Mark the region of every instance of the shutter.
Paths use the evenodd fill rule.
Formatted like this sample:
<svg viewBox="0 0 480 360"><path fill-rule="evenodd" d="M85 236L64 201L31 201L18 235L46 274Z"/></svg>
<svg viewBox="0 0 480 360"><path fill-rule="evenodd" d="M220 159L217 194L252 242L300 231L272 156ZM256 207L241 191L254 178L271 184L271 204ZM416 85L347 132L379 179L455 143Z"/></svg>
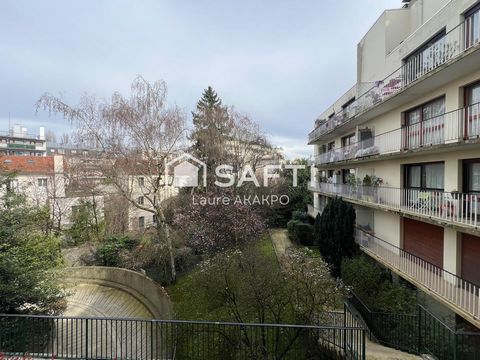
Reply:
<svg viewBox="0 0 480 360"><path fill-rule="evenodd" d="M416 256L441 268L443 268L443 257L444 235L444 231L442 227L415 220L404 218L404 250Z"/></svg>
<svg viewBox="0 0 480 360"><path fill-rule="evenodd" d="M477 285L480 286L480 268L479 264L480 256L480 237L475 236L468 234L462 234L462 270L461 274L464 279Z"/></svg>

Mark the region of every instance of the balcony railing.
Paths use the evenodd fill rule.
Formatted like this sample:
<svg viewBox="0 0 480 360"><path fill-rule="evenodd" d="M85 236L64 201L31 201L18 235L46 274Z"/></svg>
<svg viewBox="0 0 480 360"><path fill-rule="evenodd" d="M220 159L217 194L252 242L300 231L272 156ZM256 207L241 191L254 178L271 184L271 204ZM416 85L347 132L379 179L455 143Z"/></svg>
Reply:
<svg viewBox="0 0 480 360"><path fill-rule="evenodd" d="M364 252L380 260L402 276L421 285L449 303L460 309L467 314L473 317L478 321L480 320L480 309L479 286L471 283L458 276L438 267L375 236L362 230L357 228L356 231L356 241Z"/></svg>
<svg viewBox="0 0 480 360"><path fill-rule="evenodd" d="M334 195L362 202L366 205L382 207L387 209L434 219L459 225L473 227L477 228L480 224L480 195L458 193L417 189L404 189L381 186L376 187L372 186L338 184L326 183L316 183L309 188L313 191Z"/></svg>
<svg viewBox="0 0 480 360"><path fill-rule="evenodd" d="M365 330L357 325L356 319L346 305L343 313L333 315L340 315L342 326L313 326L234 323L190 321L92 318L8 315L0 315L0 352L2 356L21 356L25 359L41 358L52 359L224 359L309 359L318 358L365 359Z"/></svg>
<svg viewBox="0 0 480 360"><path fill-rule="evenodd" d="M466 141L480 138L480 104L475 104L466 108L458 109L423 121L412 125L402 127L341 148L332 150L316 156L316 164L324 164L361 158L374 155L383 155L425 148L432 146Z"/></svg>
<svg viewBox="0 0 480 360"><path fill-rule="evenodd" d="M336 128L348 122L358 115L364 112L400 92L408 86L449 61L459 56L469 49L478 46L480 40L479 36L472 36L469 34L478 34L480 31L480 21L472 22L470 18L458 25L427 48L416 55L409 58L401 67L381 81L376 81L370 89L358 97L348 108L343 110L321 124L309 134L309 142L316 141L319 137L332 131Z"/></svg>

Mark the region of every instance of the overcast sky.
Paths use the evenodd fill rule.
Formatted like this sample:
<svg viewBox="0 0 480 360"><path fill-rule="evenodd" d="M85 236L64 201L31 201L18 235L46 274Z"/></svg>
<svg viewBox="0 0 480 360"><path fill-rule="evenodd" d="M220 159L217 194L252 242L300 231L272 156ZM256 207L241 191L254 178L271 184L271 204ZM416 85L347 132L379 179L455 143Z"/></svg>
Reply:
<svg viewBox="0 0 480 360"><path fill-rule="evenodd" d="M20 123L28 127L31 133L38 133L38 127L43 125L59 134L68 130L68 125L62 118L51 118L45 113L35 114L34 104L44 92L62 95L74 105L84 92L107 98L116 90L128 95L129 86L136 75L140 74L150 81L164 79L168 85L170 103L176 103L190 114L205 87L211 85L225 102L248 114L261 125L275 145L282 146L290 157L309 156L313 150L306 145L308 132L313 128L314 118L354 84L356 71L356 44L384 10L401 7L401 0L225 0L221 1L205 0L129 0L42 0L1 0L0 5L0 131L7 131L9 114L11 124Z"/></svg>

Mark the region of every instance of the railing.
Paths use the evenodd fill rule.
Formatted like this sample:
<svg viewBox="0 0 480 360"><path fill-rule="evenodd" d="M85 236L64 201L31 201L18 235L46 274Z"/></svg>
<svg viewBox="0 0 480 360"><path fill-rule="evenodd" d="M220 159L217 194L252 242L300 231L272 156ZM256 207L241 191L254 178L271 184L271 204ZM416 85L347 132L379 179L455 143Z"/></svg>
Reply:
<svg viewBox="0 0 480 360"><path fill-rule="evenodd" d="M360 158L375 155L383 155L419 149L437 145L447 144L466 141L480 138L480 104L474 104L474 105L437 116L413 125L407 126L374 136L373 138L355 143L339 149L335 149L325 153L317 155L316 160L316 164L324 164Z"/></svg>
<svg viewBox="0 0 480 360"><path fill-rule="evenodd" d="M467 34L478 34L480 30L480 21L474 22L468 20L461 23L424 50L418 54L409 58L401 67L381 81L377 81L374 86L357 98L348 108L343 110L321 124L309 134L309 141L311 142L316 140L321 136L348 122L356 116L375 106L403 90L411 84L437 68L460 55L471 48L477 46L480 40L478 35L473 37Z"/></svg>
<svg viewBox="0 0 480 360"><path fill-rule="evenodd" d="M474 333L455 330L449 326L422 306L417 304L417 311L412 314L403 314L379 312L371 310L359 297L352 293L349 302L360 314L368 328L371 337L383 345L419 355L428 354L437 359L447 360L454 359L477 359L480 355L480 333Z"/></svg>
<svg viewBox="0 0 480 360"><path fill-rule="evenodd" d="M0 131L0 136L4 137L8 137L24 139L38 140L45 141L45 140L40 139L39 136L32 134L18 134L11 131Z"/></svg>
<svg viewBox="0 0 480 360"><path fill-rule="evenodd" d="M309 185L312 191L335 195L365 203L368 205L375 205L388 209L421 216L471 227L478 227L480 224L480 195L417 189L404 189L381 186L371 186L325 183L317 183Z"/></svg>
<svg viewBox="0 0 480 360"><path fill-rule="evenodd" d="M399 274L407 278L413 279L416 283L420 284L446 301L452 304L480 322L480 309L479 286L465 280L460 277L430 263L360 229L356 229L356 240L362 250L374 257L381 260Z"/></svg>
<svg viewBox="0 0 480 360"><path fill-rule="evenodd" d="M314 358L337 359L365 359L365 330L357 326L350 326L355 320L345 312L343 326L307 326L181 321L62 317L7 315L0 315L0 352L4 355L28 355L35 358L93 359L206 359L310 359Z"/></svg>

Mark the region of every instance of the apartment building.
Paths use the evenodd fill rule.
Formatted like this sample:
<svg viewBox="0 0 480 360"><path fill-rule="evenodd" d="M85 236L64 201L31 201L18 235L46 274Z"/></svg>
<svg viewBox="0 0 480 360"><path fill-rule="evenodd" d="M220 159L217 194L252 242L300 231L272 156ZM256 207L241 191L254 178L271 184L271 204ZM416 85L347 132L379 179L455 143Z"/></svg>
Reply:
<svg viewBox="0 0 480 360"><path fill-rule="evenodd" d="M412 284L458 317L480 328L480 268L477 263L480 258L480 0L410 0L402 8L385 11L358 44L357 75L356 84L319 116L309 137L309 142L314 148L317 176L311 187L315 201L308 211L313 216L321 213L329 198L339 196L355 206L357 213L356 237L363 251Z"/></svg>
<svg viewBox="0 0 480 360"><path fill-rule="evenodd" d="M28 129L18 124L16 124L6 132L0 132L0 155L30 156L46 156L46 146L45 131L44 127L40 127L38 135L28 133Z"/></svg>
<svg viewBox="0 0 480 360"><path fill-rule="evenodd" d="M71 192L69 189L71 180L67 173L67 163L63 156L2 156L0 159L0 173L9 174L14 173L15 175L9 182L6 188L0 189L0 200L3 193L8 190L24 194L27 202L32 206L47 206L50 210L54 227L61 228L71 226L72 214L79 205L84 201L91 202L95 201L101 217L103 213L103 195L96 195L94 199L92 198L93 194L89 192L85 193Z"/></svg>

